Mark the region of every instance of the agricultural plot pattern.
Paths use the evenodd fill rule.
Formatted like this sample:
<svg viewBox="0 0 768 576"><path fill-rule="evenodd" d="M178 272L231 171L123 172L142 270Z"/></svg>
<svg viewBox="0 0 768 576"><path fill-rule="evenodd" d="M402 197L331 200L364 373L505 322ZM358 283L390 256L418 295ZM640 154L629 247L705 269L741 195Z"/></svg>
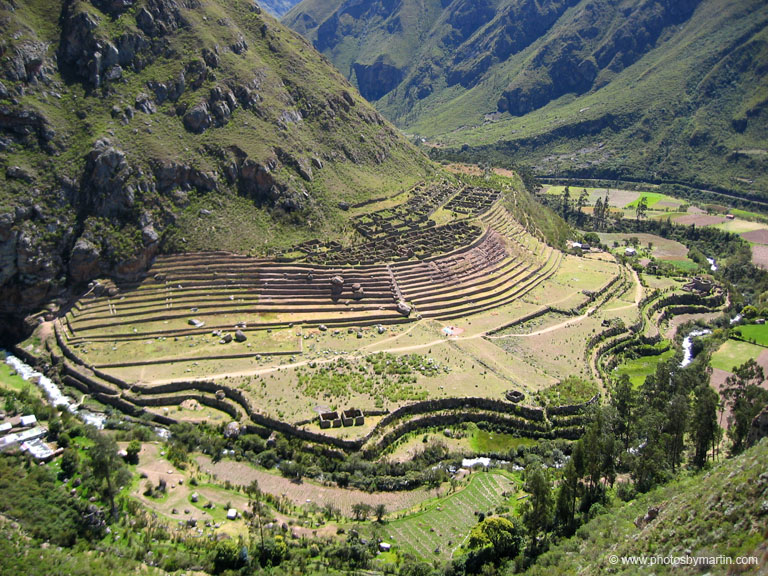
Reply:
<svg viewBox="0 0 768 576"><path fill-rule="evenodd" d="M382 530L386 539L398 552L408 552L422 558L449 557L462 544L477 521L477 517L473 513L489 514L498 506L510 500L517 492L518 486L507 474L500 472L477 472L472 475L468 487L428 505L424 511L400 519L389 521Z"/></svg>
<svg viewBox="0 0 768 576"><path fill-rule="evenodd" d="M562 255L537 241L523 230L491 192L473 191L469 196L484 214L481 219L461 220L440 228L421 225L353 247L322 252L323 260L370 262L356 266L316 264L321 252L310 254L302 261L284 263L226 253L201 253L159 257L146 278L137 284L91 292L78 302L60 328L69 347L75 349L89 342L110 342L116 347L149 339L165 339L175 343L179 338L220 332L222 344L236 341L226 348L215 349L209 353L215 357L300 354L300 340L288 337L282 344L264 336L267 331L296 327L333 328L396 324L419 318L449 319L486 310L511 302L536 286L557 268ZM158 355L147 358L126 358L121 361L93 362L101 370L129 364L154 364L184 360L183 347L169 342ZM206 355L196 350L188 360ZM455 250L455 244L462 241L466 244ZM483 202L495 204L489 211ZM462 206L471 205L470 200L462 200Z"/></svg>
<svg viewBox="0 0 768 576"><path fill-rule="evenodd" d="M64 362L65 383L131 414L150 412L156 421L168 423L193 409L271 428L284 422L293 433L323 413L361 408L368 411L358 419L367 425L353 434L369 434L379 418L410 401L447 397L442 381L429 393L411 376L399 377L397 398L370 413L371 401L316 394L309 394L300 368L313 369L339 354L357 354L361 338L377 333L401 354L407 351L408 324L431 322L432 326L497 314L538 289L560 269L564 254L548 246L524 229L506 208L504 195L497 190L461 186L445 182L419 186L405 195L403 203L353 217L361 241L344 247L332 243L308 242L288 253L294 256L271 260L223 252L193 253L159 256L144 278L134 283L96 282L55 326L54 354ZM321 437L348 449L348 432L331 427ZM474 382L472 389L453 391L461 396L483 397ZM430 218L440 210L441 224ZM307 433L321 434L312 423ZM497 401L503 390L491 394ZM276 380L266 380L271 371ZM506 322L501 316L494 324Z"/></svg>

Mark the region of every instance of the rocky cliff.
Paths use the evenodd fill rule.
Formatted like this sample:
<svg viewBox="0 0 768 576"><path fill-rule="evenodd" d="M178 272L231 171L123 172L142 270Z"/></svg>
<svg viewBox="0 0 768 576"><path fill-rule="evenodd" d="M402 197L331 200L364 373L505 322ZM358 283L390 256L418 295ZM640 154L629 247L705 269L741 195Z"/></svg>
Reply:
<svg viewBox="0 0 768 576"><path fill-rule="evenodd" d="M66 296L66 288L105 275L131 279L142 272L157 250L223 248L252 252L277 251L298 240L336 234L343 216L337 202L362 200L388 189L399 188L424 177L428 162L408 145L307 42L278 23L254 2L242 0L25 0L0 0L0 184L0 315L5 333L49 300Z"/></svg>

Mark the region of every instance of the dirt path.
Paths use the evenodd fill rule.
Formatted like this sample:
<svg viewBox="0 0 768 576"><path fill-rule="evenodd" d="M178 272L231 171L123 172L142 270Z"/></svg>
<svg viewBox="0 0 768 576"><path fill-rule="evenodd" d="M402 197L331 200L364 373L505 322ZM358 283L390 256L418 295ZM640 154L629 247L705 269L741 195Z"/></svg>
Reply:
<svg viewBox="0 0 768 576"><path fill-rule="evenodd" d="M379 348L376 352L393 353L399 353L412 352L451 342L480 339L480 338L499 339L517 337L533 337L567 327L582 321L594 313L601 306L597 305L591 307L583 314L577 317L569 319L556 325L528 334L517 334L501 336L487 336L499 328L495 327L488 330L467 336L456 335L437 339L424 343L405 346L385 348ZM289 364L232 372L222 372L199 379L203 381L214 381L228 378L270 374L285 369L293 369L305 366L311 363L318 365L328 364L336 361L338 357L300 360ZM358 351L345 354L346 358L352 360L362 358L369 349L390 342L394 343L411 332L418 327L427 324L431 320L425 319L416 322L402 333L390 337L382 341L374 342L361 347ZM637 273L633 269L632 273L636 283L635 302L619 308L612 309L612 311L621 310L637 306L642 298L643 292ZM175 378L153 381L159 385L173 383L181 379ZM569 294L563 301L571 297Z"/></svg>
<svg viewBox="0 0 768 576"><path fill-rule="evenodd" d="M424 501L435 496L435 491L428 491L422 488L410 491L384 492L370 493L352 489L345 489L334 486L323 486L307 481L296 483L286 478L257 469L245 463L226 460L215 463L207 456L201 455L196 458L202 472L215 474L219 481L228 480L234 484L247 485L256 479L261 490L276 496L285 496L297 505L305 505L313 501L321 507L328 502L339 508L344 515L351 516L353 504L366 503L374 507L379 504L385 504L388 513L411 508Z"/></svg>

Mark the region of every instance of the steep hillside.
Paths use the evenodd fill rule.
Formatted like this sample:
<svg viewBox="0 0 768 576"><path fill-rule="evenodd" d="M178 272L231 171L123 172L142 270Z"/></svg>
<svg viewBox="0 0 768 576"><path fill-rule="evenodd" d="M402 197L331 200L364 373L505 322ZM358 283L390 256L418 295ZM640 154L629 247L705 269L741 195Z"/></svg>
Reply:
<svg viewBox="0 0 768 576"><path fill-rule="evenodd" d="M768 533L765 522L768 511L768 474L765 470L765 461L768 456L768 441L764 441L738 457L724 461L711 470L675 482L601 515L579 528L575 536L565 540L538 559L534 567L525 572L531 576L587 575L598 574L697 574L764 574L768 555ZM708 566L684 565L685 557L727 557L733 559L733 566L721 563ZM624 564L621 558L644 557L650 562L658 562L653 567ZM735 566L736 557L756 557L757 565ZM658 558L677 557L679 565L663 565Z"/></svg>
<svg viewBox="0 0 768 576"><path fill-rule="evenodd" d="M513 160L536 168L542 174L678 180L760 194L768 184L768 140L764 78L768 70L767 5L757 0L688 0L684 1L564 0L542 3L529 0L439 0L388 2L381 0L305 0L286 15L285 22L309 38L391 121L438 147L464 147L464 158L496 157L498 161Z"/></svg>
<svg viewBox="0 0 768 576"><path fill-rule="evenodd" d="M278 18L284 15L294 6L298 3L298 0L262 0L258 2L259 6Z"/></svg>
<svg viewBox="0 0 768 576"><path fill-rule="evenodd" d="M0 319L28 313L72 283L82 283L105 273L129 279L142 270L157 251L219 249L272 254L298 241L316 237L335 238L343 232L344 213L338 203L353 203L403 188L425 177L429 165L305 40L284 27L249 0L143 0L128 2L98 0L28 1L1 0L0 58Z"/></svg>

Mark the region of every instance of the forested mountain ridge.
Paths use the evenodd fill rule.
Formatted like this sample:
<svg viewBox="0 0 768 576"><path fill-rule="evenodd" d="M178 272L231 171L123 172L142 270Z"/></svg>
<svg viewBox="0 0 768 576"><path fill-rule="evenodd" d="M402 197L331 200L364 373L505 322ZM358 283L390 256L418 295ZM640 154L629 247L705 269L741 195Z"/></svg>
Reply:
<svg viewBox="0 0 768 576"><path fill-rule="evenodd" d="M74 283L83 283L104 273L127 279L139 273L158 250L222 249L273 253L295 242L322 235L334 236L344 218L337 203L360 201L423 180L429 164L344 79L301 38L248 1L142 0L135 2L6 0L0 3L3 32L0 66L0 317L20 317Z"/></svg>
<svg viewBox="0 0 768 576"><path fill-rule="evenodd" d="M676 180L749 192L764 189L768 143L764 79L768 65L766 34L768 7L756 1L687 0L683 2L596 0L559 0L542 4L527 0L392 2L377 0L304 0L285 17L285 22L311 40L392 122L439 148L468 148L477 152L466 159L497 158L497 163L511 158L544 174Z"/></svg>

